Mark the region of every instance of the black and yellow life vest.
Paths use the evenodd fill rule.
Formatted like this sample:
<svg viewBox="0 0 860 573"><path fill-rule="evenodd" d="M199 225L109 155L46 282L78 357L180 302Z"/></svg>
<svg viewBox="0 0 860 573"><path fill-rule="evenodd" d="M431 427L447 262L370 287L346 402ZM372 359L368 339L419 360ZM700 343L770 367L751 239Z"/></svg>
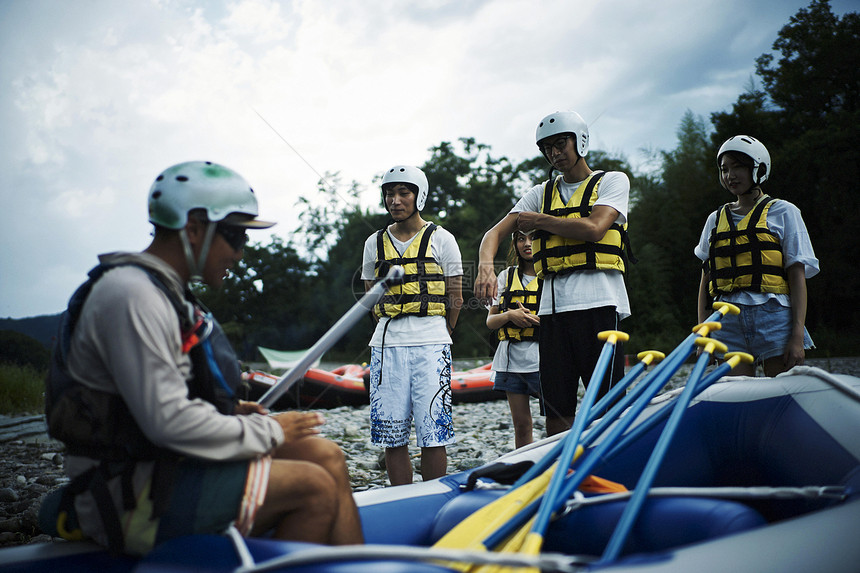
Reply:
<svg viewBox="0 0 860 573"><path fill-rule="evenodd" d="M730 211L730 204L724 205L719 211L715 227L711 233L707 268L710 275L709 288L710 295L714 297L721 293L728 293L739 290L749 290L759 292L788 294L789 290L779 238L767 227L767 215L770 207L776 199L763 194L751 211L736 225Z"/></svg>
<svg viewBox="0 0 860 573"><path fill-rule="evenodd" d="M390 287L378 304L374 306L374 312L377 317L387 317L394 318L407 315L421 316L446 315L448 302L445 281L442 269L432 254L430 242L437 225L429 223L422 228L402 255L397 251L385 229L379 230L377 234L377 258L374 275L378 278L386 275L390 266L401 265L405 272L403 282Z"/></svg>
<svg viewBox="0 0 860 573"><path fill-rule="evenodd" d="M68 539L78 539L81 531L64 531L60 524L74 513L74 498L87 491L94 496L111 550L121 552L125 545L118 512L108 492L107 483L109 479L122 475L123 511L137 507L131 479L137 462L154 461L156 465L151 484L152 520L160 517L167 507L172 490L174 469L180 458L179 454L151 442L135 421L121 395L93 389L83 384L70 373L68 366L72 335L85 303L95 283L108 271L119 266L136 266L144 270L155 286L165 293L179 318L183 352L188 354L192 365L192 378L187 381L188 396L209 401L223 414L232 414L238 401L237 390L242 381L238 359L222 329L188 289L182 299L165 285L167 280L153 269L131 262L114 264L101 264L90 271L88 280L76 290L61 318L46 379L45 410L49 436L63 442L68 454L99 460L99 464L72 479L54 496L60 501L48 512L56 510L59 515L46 517L57 521L57 534Z"/></svg>
<svg viewBox="0 0 860 573"><path fill-rule="evenodd" d="M543 282L541 278L535 278L523 287L523 273L519 267L512 266L508 268L506 287L499 300L499 312L503 313L507 310L517 307L516 302L520 303L533 314L538 314L540 296ZM521 341L538 339L538 327L520 328L510 322L498 329L497 336L500 341L507 340Z"/></svg>
<svg viewBox="0 0 860 573"><path fill-rule="evenodd" d="M552 234L545 231L536 231L533 249L534 264L537 276L541 278L557 273L581 270L614 270L626 272L629 246L626 224L622 225L613 223L602 239L596 242L588 242ZM562 202L559 187L562 176L558 176L551 186L549 181L545 182L541 208L542 213L565 218L584 218L589 216L598 196L597 188L605 172L595 172L580 184L566 205Z"/></svg>

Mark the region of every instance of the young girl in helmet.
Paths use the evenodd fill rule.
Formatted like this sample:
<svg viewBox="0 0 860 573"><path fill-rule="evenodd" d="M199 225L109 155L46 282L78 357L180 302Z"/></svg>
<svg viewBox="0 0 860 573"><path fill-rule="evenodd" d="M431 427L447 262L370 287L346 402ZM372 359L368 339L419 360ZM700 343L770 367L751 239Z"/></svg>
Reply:
<svg viewBox="0 0 860 573"><path fill-rule="evenodd" d="M730 350L748 352L756 358L756 364L736 366L735 373L752 376L760 363L766 376L774 376L804 362L805 350L814 346L805 326L807 303L806 278L818 274L819 268L807 230L798 208L787 201L768 197L760 187L772 172L770 156L765 146L752 136L736 135L724 142L717 153L720 184L735 196L735 200L710 213L694 252L703 264L698 296L698 317L701 322L710 314L711 299L729 302L741 308L740 315L727 315L722 320L720 329L710 335L724 342Z"/></svg>
<svg viewBox="0 0 860 573"><path fill-rule="evenodd" d="M418 445L421 449L421 474L424 481L444 476L447 470L446 446L455 442L453 425L450 382L451 372L451 337L462 305L461 282L463 271L461 256L456 240L450 232L422 218L420 212L424 207L429 191L426 175L415 166L398 165L388 170L382 180L383 202L394 223L368 236L364 248L362 277L368 290L378 277L385 276L390 265L401 265L405 272L404 283L390 287L373 311L377 324L370 342L371 350L370 375L371 441L385 448L386 467L391 485L401 485L413 482L412 463L408 448L411 429L414 420Z"/></svg>
<svg viewBox="0 0 860 573"><path fill-rule="evenodd" d="M533 442L533 425L529 402L529 395L540 396L540 384L538 337L540 320L537 314L541 291L542 281L535 274L532 252L532 235L517 231L513 235L508 257L509 266L498 275L498 296L490 307L486 323L489 328L497 331L499 343L493 359L494 389L506 392L514 427L516 449Z"/></svg>

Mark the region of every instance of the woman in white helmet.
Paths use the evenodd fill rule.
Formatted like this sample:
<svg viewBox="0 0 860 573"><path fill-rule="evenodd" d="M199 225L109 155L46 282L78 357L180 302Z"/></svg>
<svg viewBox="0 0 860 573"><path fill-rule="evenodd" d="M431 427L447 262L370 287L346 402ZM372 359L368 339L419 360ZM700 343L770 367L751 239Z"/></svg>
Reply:
<svg viewBox="0 0 860 573"><path fill-rule="evenodd" d="M370 382L371 422L371 441L385 448L386 467L391 485L401 485L413 482L413 471L408 447L413 419L421 455L421 474L424 481L444 476L447 470L446 446L455 442L452 415L451 388L451 335L456 325L462 303L461 284L463 269L459 248L453 235L443 228L423 219L419 212L424 208L429 190L426 174L415 166L399 165L387 170L382 179L382 199L393 223L369 236L364 247L362 277L368 290L379 276L385 276L390 265L402 265L405 272L404 284L391 286L372 312L377 323L371 342Z"/></svg>
<svg viewBox="0 0 860 573"><path fill-rule="evenodd" d="M627 175L621 172L592 171L586 161L589 145L589 131L583 119L576 112L564 111L548 115L538 124L535 141L546 159L561 175L532 187L500 222L484 235L480 248L475 295L487 301L498 294L493 261L501 241L517 229L526 232L536 231L533 252L536 275L544 280L538 313L541 323L539 339L542 411L546 416L547 434L552 435L570 429L576 410L578 381L588 384L603 345L596 335L603 330L617 330L619 321L630 315L630 305L624 282L628 255L627 218L630 184ZM598 397L604 395L624 374L623 348L618 344L601 386Z"/></svg>
<svg viewBox="0 0 860 573"><path fill-rule="evenodd" d="M317 437L322 420L318 413L287 412L270 416L259 404L239 401L234 392L240 380L238 361L218 325L188 290L189 282L200 281L217 288L230 268L241 259L248 229L264 229L274 224L257 219L257 198L247 182L235 172L215 163L194 161L175 165L160 174L149 191L149 219L155 225L154 237L144 252L103 254L90 279L72 298L58 342L66 352L54 352L55 367L48 378L46 411L51 434L67 444L66 470L78 494L65 497L76 512L83 534L117 551L139 554L170 538L196 533L220 533L232 524L245 534L256 535L271 532L278 538L338 544L361 543L362 535L343 454L337 444Z"/></svg>
<svg viewBox="0 0 860 573"><path fill-rule="evenodd" d="M771 155L760 141L748 135L736 135L724 141L717 154L720 184L734 196L735 200L710 213L694 252L703 264L698 296L698 314L700 322L709 315L711 300L731 302L741 309L740 315L723 317L721 329L710 335L725 343L730 350L748 352L756 358L756 364L738 366L735 371L742 375L754 375L756 367L760 363L766 376L773 376L804 362L805 350L814 346L805 326L807 303L806 278L818 274L819 268L809 236L798 208L789 202L770 197L764 193L761 186L771 174Z"/></svg>

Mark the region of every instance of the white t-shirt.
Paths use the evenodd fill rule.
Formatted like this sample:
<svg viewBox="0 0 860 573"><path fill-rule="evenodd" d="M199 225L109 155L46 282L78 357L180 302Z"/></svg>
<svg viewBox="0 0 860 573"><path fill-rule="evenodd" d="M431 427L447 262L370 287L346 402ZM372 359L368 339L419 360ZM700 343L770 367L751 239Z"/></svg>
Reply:
<svg viewBox="0 0 860 573"><path fill-rule="evenodd" d="M819 274L819 262L814 253L809 235L799 209L793 204L784 200L776 200L770 205L767 215L767 226L779 239L782 250L784 269L801 262L804 266L806 279ZM754 305L763 304L770 298L776 299L783 307L790 307L790 294L764 293L747 290L740 290L727 294L720 294L719 300L737 304ZM699 242L694 249L694 253L700 260L705 261L709 258L709 248L711 232L715 228L719 209L710 214L703 228ZM746 216L733 212L730 208L729 212L736 225Z"/></svg>
<svg viewBox="0 0 860 573"><path fill-rule="evenodd" d="M443 316L427 316L423 317L407 315L393 320L383 316L379 320L369 343L370 347L382 347L384 331L384 347L403 346L414 346L452 343L447 327L447 318ZM445 277L463 276L463 267L459 247L453 234L438 225L430 240L431 253L441 268ZM377 233L373 232L365 242L361 278L366 281L375 280L374 271L377 258ZM404 254L418 233L406 241L399 241L386 229L393 246L399 253Z"/></svg>
<svg viewBox="0 0 860 573"><path fill-rule="evenodd" d="M618 271L592 270L584 270L565 274L561 276L551 276L545 279L538 315L553 314L553 304L556 313L610 306L615 306L621 320L631 315L630 305L622 273ZM615 222L619 224L625 224L627 219L630 185L627 175L622 172L610 171L605 174L598 186L598 196L594 205L605 205L614 208L619 214ZM545 185L541 183L528 190L509 213L517 213L525 211L540 212ZM559 186L562 200L567 203L581 182L567 183L562 180Z"/></svg>
<svg viewBox="0 0 860 573"><path fill-rule="evenodd" d="M539 344L537 340L517 341L513 342L506 340L499 342L494 355L492 367L493 372L512 372L523 373L539 371ZM499 296L493 300L492 305L498 307L502 294L507 286L507 278L510 267L500 272L497 278ZM532 280L536 280L536 276L523 274L522 283L525 288Z"/></svg>

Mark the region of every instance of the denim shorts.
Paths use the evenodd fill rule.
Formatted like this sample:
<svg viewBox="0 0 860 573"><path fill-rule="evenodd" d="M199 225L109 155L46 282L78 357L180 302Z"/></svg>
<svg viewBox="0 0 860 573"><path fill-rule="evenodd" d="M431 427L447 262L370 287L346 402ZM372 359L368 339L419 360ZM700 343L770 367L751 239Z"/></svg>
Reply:
<svg viewBox="0 0 860 573"><path fill-rule="evenodd" d="M758 363L770 358L781 356L784 352L790 336L792 317L790 308L783 306L775 299L769 299L766 303L759 305L737 305L741 312L737 315L728 314L721 319L721 330L712 332L709 336L726 344L730 352L742 351L751 354ZM814 344L808 332L804 328L804 349L814 348Z"/></svg>
<svg viewBox="0 0 860 573"><path fill-rule="evenodd" d="M493 390L509 392L517 394L527 394L536 397L540 397L540 373L536 371L524 373L518 372L495 372L494 385Z"/></svg>

